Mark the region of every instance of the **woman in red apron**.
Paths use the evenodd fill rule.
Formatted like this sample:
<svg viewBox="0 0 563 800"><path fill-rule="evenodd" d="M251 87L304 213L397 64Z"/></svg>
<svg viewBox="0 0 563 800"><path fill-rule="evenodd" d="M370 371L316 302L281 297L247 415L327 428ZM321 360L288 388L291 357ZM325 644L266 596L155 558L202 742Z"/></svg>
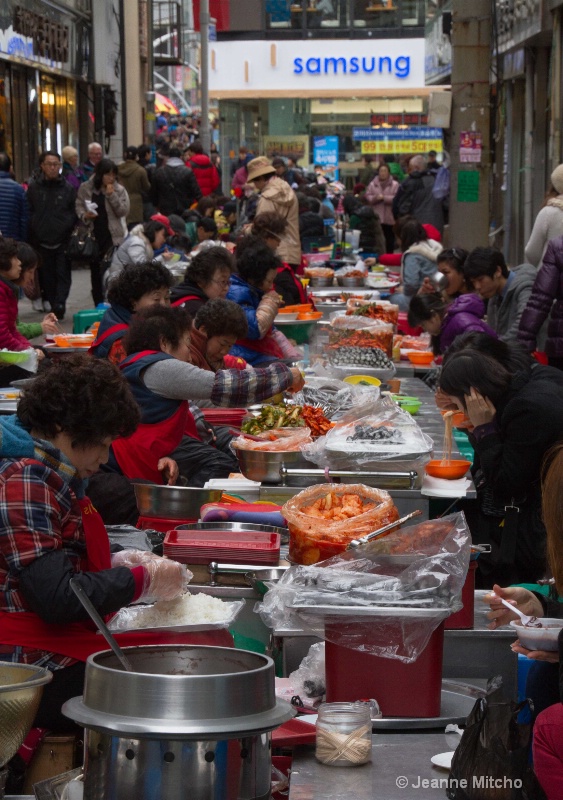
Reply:
<svg viewBox="0 0 563 800"><path fill-rule="evenodd" d="M96 338L89 349L89 353L99 358L107 359L115 364L119 364L125 356L122 341L129 327L131 318L138 310L155 305L170 305L170 291L173 281L171 274L165 267L157 262L154 262L123 269L111 283L108 292L108 299L111 305L102 318Z"/></svg>
<svg viewBox="0 0 563 800"><path fill-rule="evenodd" d="M230 276L234 268L234 260L228 249L222 246L213 246L199 252L192 259L188 267L183 281L172 289L171 298L172 306L185 308L193 317L208 300L225 298L229 289Z"/></svg>
<svg viewBox="0 0 563 800"><path fill-rule="evenodd" d="M238 339L245 337L248 331L248 324L244 313L240 306L232 301L219 299L210 301L201 307L197 313L193 323L190 335L190 351L191 363L203 369L215 372L220 369L245 369L247 365L244 359L229 355L229 351Z"/></svg>
<svg viewBox="0 0 563 800"><path fill-rule="evenodd" d="M183 565L144 553L130 566L123 566L123 556L115 556L122 565L112 565L109 541L102 521L85 493L86 481L107 458L110 443L119 435L130 436L139 422L139 412L125 380L111 364L84 356L75 356L52 366L23 393L16 416L0 419L0 661L42 665L53 671L54 681L46 687L34 725L56 731L70 727L60 713L61 704L79 691L84 673L84 662L91 653L106 649L69 585L74 575L100 614L107 616L133 601L147 597L171 599L185 591L186 573ZM119 637L122 646L163 641L147 634L126 634Z"/></svg>

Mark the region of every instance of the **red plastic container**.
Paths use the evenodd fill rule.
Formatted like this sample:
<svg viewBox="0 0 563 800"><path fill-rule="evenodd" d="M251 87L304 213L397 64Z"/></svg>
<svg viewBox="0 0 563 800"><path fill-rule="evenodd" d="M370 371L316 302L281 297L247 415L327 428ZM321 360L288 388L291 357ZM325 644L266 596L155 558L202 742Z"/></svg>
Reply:
<svg viewBox="0 0 563 800"><path fill-rule="evenodd" d="M244 418L248 413L246 409L232 408L224 409L202 409L203 416L208 423L212 425L227 426L231 426L239 429Z"/></svg>
<svg viewBox="0 0 563 800"><path fill-rule="evenodd" d="M427 718L436 717L440 715L444 627L443 622L433 633L426 648L414 663L406 664L396 659L389 659L371 655L326 641L325 657L326 661L326 702L352 702L364 698L376 698L384 716Z"/></svg>
<svg viewBox="0 0 563 800"><path fill-rule="evenodd" d="M187 530L177 529L168 531L163 543L164 555L182 563L197 564L208 564L212 561L216 561L235 564L262 564L266 566L277 565L279 560L281 537L276 533L262 532L211 530Z"/></svg>
<svg viewBox="0 0 563 800"><path fill-rule="evenodd" d="M142 530L152 529L164 533L165 533L181 524L190 524L197 523L198 519L187 519L183 520L154 517L140 516L137 523L136 527Z"/></svg>
<svg viewBox="0 0 563 800"><path fill-rule="evenodd" d="M462 591L462 596L463 608L459 611L447 618L445 622L445 630L460 629L473 629L474 625L474 603L475 581L475 574L477 567L477 560L470 561L468 572Z"/></svg>

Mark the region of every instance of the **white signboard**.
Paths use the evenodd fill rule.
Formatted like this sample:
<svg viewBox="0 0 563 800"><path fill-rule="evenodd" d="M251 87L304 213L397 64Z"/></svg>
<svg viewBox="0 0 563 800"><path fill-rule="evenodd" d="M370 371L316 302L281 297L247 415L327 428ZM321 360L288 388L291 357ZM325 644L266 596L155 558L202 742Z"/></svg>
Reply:
<svg viewBox="0 0 563 800"><path fill-rule="evenodd" d="M301 40L281 41L225 41L210 43L210 92L215 96L232 96L243 92L255 95L260 92L271 96L283 92L331 92L335 94L362 91L366 93L420 88L424 86L425 49L423 39L342 40Z"/></svg>

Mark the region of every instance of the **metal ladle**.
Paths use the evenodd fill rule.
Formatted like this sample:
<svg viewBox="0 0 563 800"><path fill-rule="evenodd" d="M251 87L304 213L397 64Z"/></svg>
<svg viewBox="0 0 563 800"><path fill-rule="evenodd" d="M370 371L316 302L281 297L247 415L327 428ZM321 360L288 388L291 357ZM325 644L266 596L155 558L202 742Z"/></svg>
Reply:
<svg viewBox="0 0 563 800"><path fill-rule="evenodd" d="M93 605L76 578L70 578L70 584L71 588L90 617L114 653L125 670L129 672L134 672L133 666L122 650Z"/></svg>

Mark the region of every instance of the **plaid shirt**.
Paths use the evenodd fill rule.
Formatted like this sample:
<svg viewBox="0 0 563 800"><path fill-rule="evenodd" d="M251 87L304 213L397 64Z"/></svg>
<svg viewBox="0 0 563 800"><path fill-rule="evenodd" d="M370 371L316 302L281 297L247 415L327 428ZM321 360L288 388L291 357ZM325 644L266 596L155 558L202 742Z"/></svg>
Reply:
<svg viewBox="0 0 563 800"><path fill-rule="evenodd" d="M39 463L32 462L28 459L15 459L7 458L0 460L0 609L15 613L31 610L19 588L19 574L30 564L50 551L63 550L74 566L77 572L85 566L86 550L78 498L84 495L83 483L69 462L62 461L60 451L45 441L36 439L34 459ZM74 663L74 659L26 647L16 647L0 644L0 661L34 664L56 670Z"/></svg>
<svg viewBox="0 0 563 800"><path fill-rule="evenodd" d="M245 408L249 405L260 402L286 390L293 384L293 376L289 367L281 363L273 363L269 367L243 370L219 370L215 375L215 379L210 400L218 406Z"/></svg>

